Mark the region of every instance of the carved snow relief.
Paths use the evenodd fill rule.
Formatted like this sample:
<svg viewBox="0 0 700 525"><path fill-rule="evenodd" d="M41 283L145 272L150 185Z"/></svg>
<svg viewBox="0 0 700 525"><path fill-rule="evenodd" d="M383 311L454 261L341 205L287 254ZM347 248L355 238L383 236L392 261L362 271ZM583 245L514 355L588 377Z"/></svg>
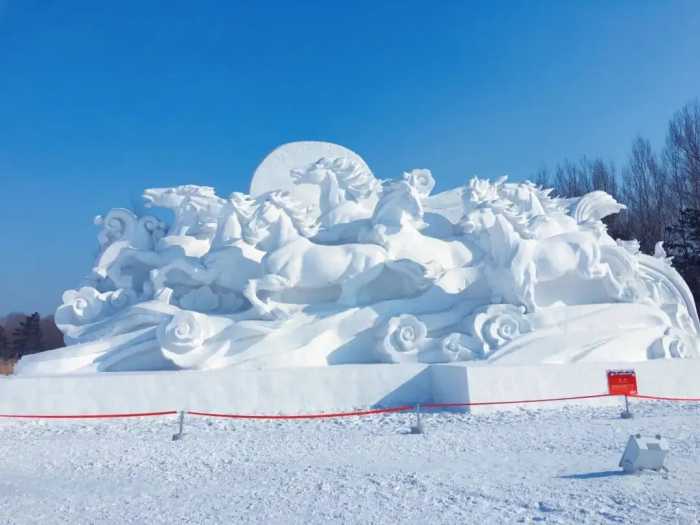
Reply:
<svg viewBox="0 0 700 525"><path fill-rule="evenodd" d="M640 253L638 242L612 239L602 219L625 207L600 190L572 198L559 197L531 183L472 178L457 188L435 194L435 179L429 169L411 169L394 179L378 179L357 155L337 145L308 142L279 147L255 174L255 194L218 195L214 188L191 185L144 190L145 205L170 210L173 218L168 225L155 217L116 207L96 219L99 253L83 287L65 292L55 320L69 342L83 344L63 350L61 355L94 355L94 359L57 359L55 373L118 369L189 368L244 366L315 366L325 363L446 363L458 361L516 362L631 361L643 359L699 357L698 317L690 291L659 244L653 256ZM39 355L23 358L17 372L32 374L34 364L46 358Z"/></svg>

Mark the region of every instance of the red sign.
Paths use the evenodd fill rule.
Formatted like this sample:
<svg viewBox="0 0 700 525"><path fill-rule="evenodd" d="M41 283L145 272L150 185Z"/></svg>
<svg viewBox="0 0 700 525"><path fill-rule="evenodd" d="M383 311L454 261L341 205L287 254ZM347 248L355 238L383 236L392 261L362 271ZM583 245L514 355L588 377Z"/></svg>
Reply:
<svg viewBox="0 0 700 525"><path fill-rule="evenodd" d="M613 395L637 395L637 387L636 374L635 370L607 370L607 378L609 393Z"/></svg>

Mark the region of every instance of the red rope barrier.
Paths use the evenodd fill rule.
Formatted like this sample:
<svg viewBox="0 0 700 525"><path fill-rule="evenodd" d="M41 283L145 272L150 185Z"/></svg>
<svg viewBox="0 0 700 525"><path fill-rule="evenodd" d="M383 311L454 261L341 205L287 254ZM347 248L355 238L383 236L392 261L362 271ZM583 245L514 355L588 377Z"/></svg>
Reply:
<svg viewBox="0 0 700 525"><path fill-rule="evenodd" d="M290 415L276 415L220 413L197 411L186 411L189 415L236 419L277 420L321 419L373 415L379 414L403 412L416 409L416 405L402 405L404 406L344 412ZM537 399L451 403L421 403L420 406L427 409L436 408L454 408L476 406L485 406L525 404L590 399L609 397L620 397L624 394L611 394L607 393L577 396ZM0 414L0 418L33 419L99 419L122 418L145 417L174 415L179 412L177 410L154 412L72 415L36 415L14 414ZM683 402L700 402L700 397L672 397L636 394L627 397L648 400L674 401Z"/></svg>
<svg viewBox="0 0 700 525"><path fill-rule="evenodd" d="M700 397L674 397L656 396L650 395L634 394L627 397L635 398L651 400L660 400L686 402L700 402Z"/></svg>
<svg viewBox="0 0 700 525"><path fill-rule="evenodd" d="M406 405L397 407L348 412L344 412L298 415L256 415L234 414L213 413L194 411L189 411L186 413L190 415L237 419L310 419L333 418L372 415L383 413L392 413L412 410L416 407L413 405Z"/></svg>
<svg viewBox="0 0 700 525"><path fill-rule="evenodd" d="M426 408L440 408L461 407L476 406L499 405L519 404L536 403L561 401L610 397L615 396L615 394L594 394L590 395L565 397L538 399L519 400L507 401L493 401L475 402L453 403L431 403L422 404L420 405Z"/></svg>
<svg viewBox="0 0 700 525"><path fill-rule="evenodd" d="M159 412L133 413L98 414L78 415L27 415L5 414L0 414L0 418L36 419L98 419L121 418L144 417L157 416L174 415L178 413L177 411L163 411Z"/></svg>
<svg viewBox="0 0 700 525"><path fill-rule="evenodd" d="M191 415L239 419L314 419L371 415L383 413L400 412L416 409L416 405L406 405L398 407L360 411L301 415L256 415L234 414L215 413L195 411L186 412ZM551 398L508 401L474 402L454 403L421 403L420 406L424 408L451 408L490 405L502 405L528 403L535 403L598 398L605 397L611 397L615 394L595 394L591 395Z"/></svg>

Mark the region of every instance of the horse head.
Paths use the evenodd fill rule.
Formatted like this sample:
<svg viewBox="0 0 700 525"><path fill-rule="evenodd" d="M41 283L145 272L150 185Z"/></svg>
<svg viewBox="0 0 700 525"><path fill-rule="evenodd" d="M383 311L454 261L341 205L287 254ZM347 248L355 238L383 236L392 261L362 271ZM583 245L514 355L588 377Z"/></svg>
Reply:
<svg viewBox="0 0 700 525"><path fill-rule="evenodd" d="M290 173L292 179L295 184L310 184L319 185L330 175L334 175L333 164L333 160L323 157L311 163L304 167L292 169Z"/></svg>
<svg viewBox="0 0 700 525"><path fill-rule="evenodd" d="M146 207L159 207L171 209L178 208L182 203L185 198L184 194L177 191L177 188L170 187L168 188L156 188L146 189L143 194L143 199Z"/></svg>
<svg viewBox="0 0 700 525"><path fill-rule="evenodd" d="M405 226L411 226L419 230L427 226L423 221L424 210L421 201L421 195L416 187L405 180L388 182L375 209L371 220L374 225L380 224L392 228L400 229Z"/></svg>
<svg viewBox="0 0 700 525"><path fill-rule="evenodd" d="M381 188L381 183L372 173L353 160L346 157L329 158L323 157L304 167L291 170L290 174L295 184L311 184L320 185L327 180L333 180L346 200L359 201L379 192Z"/></svg>
<svg viewBox="0 0 700 525"><path fill-rule="evenodd" d="M189 185L181 185L181 186L161 188L151 188L144 191L143 198L146 207L159 207L171 209L178 209L186 202L198 203L201 208L205 202L219 200L216 196L214 188L205 186Z"/></svg>
<svg viewBox="0 0 700 525"><path fill-rule="evenodd" d="M246 236L251 244L257 245L265 251L270 251L299 236L306 237L311 237L318 232L318 224L310 219L309 210L293 199L289 192L283 191L273 191L262 196L259 203L247 224Z"/></svg>
<svg viewBox="0 0 700 525"><path fill-rule="evenodd" d="M249 195L243 193L233 192L224 203L220 212L217 218L217 229L214 239L212 243L213 247L218 247L231 245L238 241L243 240L250 243L247 233L249 224L253 217L257 204L256 200Z"/></svg>

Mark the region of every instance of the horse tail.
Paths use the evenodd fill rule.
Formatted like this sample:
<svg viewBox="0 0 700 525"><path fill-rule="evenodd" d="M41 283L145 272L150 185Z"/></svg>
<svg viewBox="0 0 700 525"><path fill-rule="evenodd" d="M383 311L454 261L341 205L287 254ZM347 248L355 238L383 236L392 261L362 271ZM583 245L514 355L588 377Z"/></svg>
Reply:
<svg viewBox="0 0 700 525"><path fill-rule="evenodd" d="M581 197L577 203L573 214L576 221L579 225L588 224L593 224L601 220L605 217L617 213L627 208L626 206L618 202L610 195L603 191L598 190L588 193Z"/></svg>

